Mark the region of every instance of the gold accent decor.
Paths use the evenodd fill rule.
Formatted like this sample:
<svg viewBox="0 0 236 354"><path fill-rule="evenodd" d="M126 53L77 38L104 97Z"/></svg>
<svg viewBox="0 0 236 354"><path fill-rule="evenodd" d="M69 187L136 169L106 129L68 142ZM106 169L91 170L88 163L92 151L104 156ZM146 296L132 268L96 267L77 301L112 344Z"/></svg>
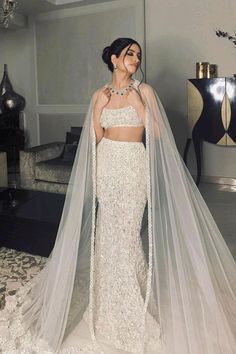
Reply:
<svg viewBox="0 0 236 354"><path fill-rule="evenodd" d="M217 78L217 73L218 69L217 71L217 65L215 64L210 64L210 70L209 68L210 72L210 78Z"/></svg>
<svg viewBox="0 0 236 354"><path fill-rule="evenodd" d="M222 138L218 141L216 145L221 145L226 146L227 144L227 133L225 133Z"/></svg>
<svg viewBox="0 0 236 354"><path fill-rule="evenodd" d="M197 88L189 81L187 82L188 98L188 137L191 138L192 134L193 127L194 127L202 112L203 108L203 100L201 95Z"/></svg>
<svg viewBox="0 0 236 354"><path fill-rule="evenodd" d="M226 131L228 129L231 119L231 109L230 102L229 98L227 94L225 94L222 102L221 111L221 115L222 123Z"/></svg>
<svg viewBox="0 0 236 354"><path fill-rule="evenodd" d="M200 79L205 78L216 78L217 76L217 65L215 64L211 64L208 62L197 62L196 65L196 78Z"/></svg>
<svg viewBox="0 0 236 354"><path fill-rule="evenodd" d="M198 79L205 78L209 78L210 76L210 63L208 62L197 62L196 65L196 78L200 78Z"/></svg>

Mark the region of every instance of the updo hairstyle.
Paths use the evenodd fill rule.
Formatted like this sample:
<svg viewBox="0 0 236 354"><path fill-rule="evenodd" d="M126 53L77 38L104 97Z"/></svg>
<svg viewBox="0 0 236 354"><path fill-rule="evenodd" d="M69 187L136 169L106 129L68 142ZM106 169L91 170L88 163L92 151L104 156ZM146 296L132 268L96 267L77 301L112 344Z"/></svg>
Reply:
<svg viewBox="0 0 236 354"><path fill-rule="evenodd" d="M140 49L140 50L142 54L141 48L138 42L131 38L119 38L114 41L113 41L111 45L106 47L103 49L102 58L105 64L107 64L109 70L113 73L114 69L111 59L112 54L116 55L116 57L119 57L123 49L129 46L130 47L126 49L128 50L132 45L133 44L137 44Z"/></svg>

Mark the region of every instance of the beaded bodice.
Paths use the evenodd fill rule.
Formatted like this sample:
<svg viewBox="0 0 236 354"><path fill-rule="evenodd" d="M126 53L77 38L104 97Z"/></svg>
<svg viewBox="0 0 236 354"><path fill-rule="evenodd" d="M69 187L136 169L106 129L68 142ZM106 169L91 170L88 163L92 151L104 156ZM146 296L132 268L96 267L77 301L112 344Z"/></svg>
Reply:
<svg viewBox="0 0 236 354"><path fill-rule="evenodd" d="M107 128L118 126L143 126L142 120L141 119L138 115L134 107L132 106L129 106L125 107L116 109L112 109L104 108L101 115L100 119L100 123L102 127L106 129Z"/></svg>

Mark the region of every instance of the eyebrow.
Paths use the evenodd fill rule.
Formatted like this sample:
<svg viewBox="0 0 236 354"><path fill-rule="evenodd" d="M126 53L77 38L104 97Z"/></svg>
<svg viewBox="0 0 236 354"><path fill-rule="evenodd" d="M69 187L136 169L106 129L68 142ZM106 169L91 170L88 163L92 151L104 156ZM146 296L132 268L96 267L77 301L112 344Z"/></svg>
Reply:
<svg viewBox="0 0 236 354"><path fill-rule="evenodd" d="M130 51L134 53L135 53L135 50L129 49L127 50ZM140 50L137 54L141 54Z"/></svg>

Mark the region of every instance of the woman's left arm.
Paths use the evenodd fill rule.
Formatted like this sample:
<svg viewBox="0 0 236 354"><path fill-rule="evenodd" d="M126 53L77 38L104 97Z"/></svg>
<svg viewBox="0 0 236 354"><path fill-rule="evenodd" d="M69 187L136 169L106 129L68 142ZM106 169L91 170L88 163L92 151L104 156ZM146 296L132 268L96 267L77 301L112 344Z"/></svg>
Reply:
<svg viewBox="0 0 236 354"><path fill-rule="evenodd" d="M141 96L141 95L135 88L131 88L128 93L127 98L128 102L134 107L137 112L138 115L142 120L144 123L145 117L145 105L144 101Z"/></svg>

